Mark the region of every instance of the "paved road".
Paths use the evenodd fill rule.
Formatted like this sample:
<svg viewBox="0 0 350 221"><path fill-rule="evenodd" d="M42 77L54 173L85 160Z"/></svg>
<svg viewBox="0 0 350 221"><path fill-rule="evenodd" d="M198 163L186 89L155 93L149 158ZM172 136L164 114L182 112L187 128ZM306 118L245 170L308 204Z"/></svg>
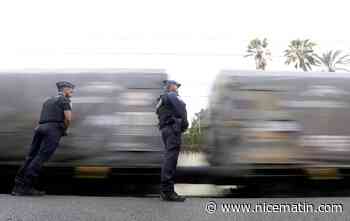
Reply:
<svg viewBox="0 0 350 221"><path fill-rule="evenodd" d="M156 197L146 197L142 198L126 197L115 197L61 196L29 197L13 197L9 195L0 195L0 221L32 221L43 220L54 221L58 220L77 221L87 221L94 220L103 221L112 220L110 221L123 220L129 221L138 220L144 220L148 221L158 220L162 221L171 220L177 221L184 220L198 220L202 221L207 220L267 220L265 221L278 220L346 220L350 215L350 198L278 198L268 199L264 198L256 199L212 198L190 198L184 203L168 203L162 202ZM266 213L232 213L225 213L221 211L221 207L222 203L250 203L254 205L258 203L282 203L286 204L307 203L311 203L318 205L325 203L343 203L343 212L333 213ZM214 214L208 214L205 209L206 204L211 201L216 202L217 210ZM210 209L216 208L211 205Z"/></svg>

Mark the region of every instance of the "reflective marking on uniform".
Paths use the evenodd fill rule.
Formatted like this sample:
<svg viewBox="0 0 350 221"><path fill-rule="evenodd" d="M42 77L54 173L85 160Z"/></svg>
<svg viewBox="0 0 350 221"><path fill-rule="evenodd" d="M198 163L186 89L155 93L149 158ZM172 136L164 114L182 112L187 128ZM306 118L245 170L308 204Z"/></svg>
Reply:
<svg viewBox="0 0 350 221"><path fill-rule="evenodd" d="M107 178L111 171L111 169L110 167L98 166L82 166L80 167L76 167L75 170L75 176L73 177L80 178L91 178L102 179Z"/></svg>

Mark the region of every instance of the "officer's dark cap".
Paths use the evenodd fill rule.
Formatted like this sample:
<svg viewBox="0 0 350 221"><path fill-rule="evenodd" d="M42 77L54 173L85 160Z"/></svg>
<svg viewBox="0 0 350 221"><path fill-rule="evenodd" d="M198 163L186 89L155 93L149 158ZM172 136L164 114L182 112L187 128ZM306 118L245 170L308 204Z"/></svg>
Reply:
<svg viewBox="0 0 350 221"><path fill-rule="evenodd" d="M164 80L163 83L167 86L173 84L177 85L177 87L180 87L182 85L174 80Z"/></svg>
<svg viewBox="0 0 350 221"><path fill-rule="evenodd" d="M56 85L58 90L61 91L62 89L67 87L68 88L74 89L75 87L76 86L71 83L66 81L59 81L61 82L57 82Z"/></svg>

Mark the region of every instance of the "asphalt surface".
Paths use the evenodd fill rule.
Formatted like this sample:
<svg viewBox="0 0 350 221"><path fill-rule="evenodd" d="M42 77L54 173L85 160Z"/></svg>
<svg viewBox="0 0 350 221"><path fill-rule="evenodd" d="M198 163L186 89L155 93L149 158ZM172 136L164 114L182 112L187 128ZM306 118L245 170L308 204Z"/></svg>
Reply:
<svg viewBox="0 0 350 221"><path fill-rule="evenodd" d="M248 199L222 198L188 198L186 202L182 203L163 202L157 197L102 197L80 196L58 196L50 195L42 197L14 197L3 193L0 197L0 221L32 221L43 220L54 221L58 220L75 221L87 221L94 220L103 221L112 220L110 221L123 220L127 221L142 220L150 221L157 220L163 221L170 220L198 220L202 221L207 220L264 220L268 221L275 220L347 220L350 215L350 198L252 198ZM254 205L259 203L272 204L285 203L283 204L311 203L315 205L320 205L323 203L339 203L343 205L342 212L327 213L303 212L277 212L273 213L263 212L228 212L226 213L221 210L223 203L249 204ZM213 211L213 204L206 212L206 206L215 201L217 210L211 214L207 211Z"/></svg>

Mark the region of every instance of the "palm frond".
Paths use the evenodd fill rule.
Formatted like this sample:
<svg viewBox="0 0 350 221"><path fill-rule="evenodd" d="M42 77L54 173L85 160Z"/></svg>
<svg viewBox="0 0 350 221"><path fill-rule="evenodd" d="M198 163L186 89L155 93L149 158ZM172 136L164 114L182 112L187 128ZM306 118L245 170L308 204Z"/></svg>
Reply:
<svg viewBox="0 0 350 221"><path fill-rule="evenodd" d="M284 51L284 55L286 58L285 64L291 64L293 63L295 68L299 68L305 71L312 70L312 66L317 64L319 63L317 58L315 58L315 55L313 47L317 44L308 39L303 40L299 39L294 39L289 43L288 47L289 48Z"/></svg>
<svg viewBox="0 0 350 221"><path fill-rule="evenodd" d="M258 39L260 38L255 38L250 41L247 47L247 50L245 55L243 56L246 57L254 57L255 64L257 69L265 70L267 64L267 60L270 60L271 53L268 49L268 41L265 37L263 40Z"/></svg>
<svg viewBox="0 0 350 221"><path fill-rule="evenodd" d="M342 55L341 57L342 51L340 50L331 50L322 54L322 56L318 56L318 60L321 61L324 66L331 72L335 72L336 70L340 70L338 66L337 68L337 65L345 65L350 64L350 55L348 54Z"/></svg>

